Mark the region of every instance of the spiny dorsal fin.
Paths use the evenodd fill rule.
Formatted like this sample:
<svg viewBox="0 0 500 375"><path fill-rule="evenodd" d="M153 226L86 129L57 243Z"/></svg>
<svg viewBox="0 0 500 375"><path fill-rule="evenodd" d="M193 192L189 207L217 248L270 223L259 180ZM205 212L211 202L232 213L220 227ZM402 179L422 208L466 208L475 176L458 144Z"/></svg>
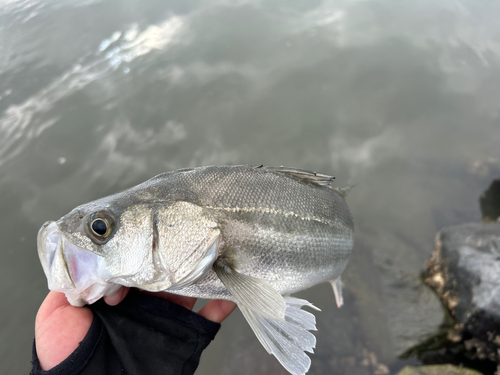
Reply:
<svg viewBox="0 0 500 375"><path fill-rule="evenodd" d="M283 173L306 182L311 183L322 186L329 186L335 177L333 176L322 174L312 171L305 170L296 168L285 167L281 166L277 167L268 167L258 166L272 172L276 172Z"/></svg>

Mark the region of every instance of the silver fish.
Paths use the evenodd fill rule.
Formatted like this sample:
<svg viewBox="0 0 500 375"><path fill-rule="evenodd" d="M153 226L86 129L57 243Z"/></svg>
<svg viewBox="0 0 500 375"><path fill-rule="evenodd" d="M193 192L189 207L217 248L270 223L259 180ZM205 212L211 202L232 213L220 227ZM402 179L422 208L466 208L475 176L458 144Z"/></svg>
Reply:
<svg viewBox="0 0 500 375"><path fill-rule="evenodd" d="M164 173L125 191L79 206L57 221L44 223L38 234L38 253L51 290L64 292L72 305L81 306L113 293L122 285L150 291L167 291L180 295L211 299L226 299L236 302L261 343L292 375L306 374L311 364L305 351L312 353L317 339L308 330L315 330L315 316L301 308L305 306L315 307L306 300L294 298L289 295L327 280L332 283L338 307L342 304L340 276L348 261L353 245L353 220L344 198L347 189L337 189L330 186L333 177L293 168L253 166L211 166Z"/></svg>

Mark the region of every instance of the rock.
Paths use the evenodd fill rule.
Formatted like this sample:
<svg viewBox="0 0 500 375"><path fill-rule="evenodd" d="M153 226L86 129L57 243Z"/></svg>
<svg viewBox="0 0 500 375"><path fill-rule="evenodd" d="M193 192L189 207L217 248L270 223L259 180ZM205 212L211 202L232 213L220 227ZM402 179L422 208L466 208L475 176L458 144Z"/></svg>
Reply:
<svg viewBox="0 0 500 375"><path fill-rule="evenodd" d="M481 373L474 370L461 367L457 367L452 365L435 365L416 367L412 367L408 366L402 369L397 375L481 375Z"/></svg>
<svg viewBox="0 0 500 375"><path fill-rule="evenodd" d="M498 180L493 180L491 184L487 190L480 196L480 205L482 216L483 221L487 222L490 221L498 221L500 218L500 179L496 179Z"/></svg>
<svg viewBox="0 0 500 375"><path fill-rule="evenodd" d="M360 314L360 330L364 335L363 339L367 348L374 348L381 363L390 364L410 349L433 336L443 326L445 313L440 300L430 288L422 283L420 265L425 261L412 254L412 246L416 246L412 239L401 234L399 230L373 229L357 228L365 233L360 238L356 238L356 250L352 255L349 271L343 279L346 287L354 291L357 297L354 301ZM426 242L422 242L420 246L424 247ZM372 268L375 263L376 269Z"/></svg>
<svg viewBox="0 0 500 375"><path fill-rule="evenodd" d="M458 334L463 336L465 348L472 357L481 360L489 360L500 364L500 223L470 223L446 228L438 233L436 241L436 250L427 264L426 281L435 290L458 324Z"/></svg>

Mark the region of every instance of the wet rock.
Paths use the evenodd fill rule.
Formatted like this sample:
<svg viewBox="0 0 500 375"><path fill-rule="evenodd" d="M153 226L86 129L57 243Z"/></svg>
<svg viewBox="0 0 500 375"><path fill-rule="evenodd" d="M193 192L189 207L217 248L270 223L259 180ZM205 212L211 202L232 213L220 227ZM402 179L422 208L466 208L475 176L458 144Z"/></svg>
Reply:
<svg viewBox="0 0 500 375"><path fill-rule="evenodd" d="M434 365L417 367L413 367L407 366L397 374L399 375L481 375L481 373L471 369L461 367L457 367L452 365L446 364L448 365Z"/></svg>
<svg viewBox="0 0 500 375"><path fill-rule="evenodd" d="M436 243L436 250L427 264L426 281L435 290L451 313L457 324L448 334L449 341L461 343L467 357L471 359L484 360L500 363L500 224L494 223L470 223L443 229L437 236Z"/></svg>
<svg viewBox="0 0 500 375"><path fill-rule="evenodd" d="M411 254L412 250L410 244L415 242L395 231L381 230L372 230L362 228L358 230L368 232L361 238L356 238L356 251L352 255L357 264L358 268L351 278L345 278L345 285L354 289L359 297L355 302L358 306L362 321L361 328L365 334L364 338L368 348L376 351L381 362L389 365L411 348L432 337L444 322L444 310L438 297L428 286L423 284L418 274L419 267L411 268L415 265L422 264L424 259L419 260ZM378 279L368 277L373 268L374 263L378 272ZM358 265L365 263L364 268ZM372 249L376 243L376 249ZM384 345L379 344L384 341Z"/></svg>
<svg viewBox="0 0 500 375"><path fill-rule="evenodd" d="M500 179L498 179L493 181L489 187L480 197L480 205L482 216L483 221L487 222L492 221L498 221L500 218Z"/></svg>
<svg viewBox="0 0 500 375"><path fill-rule="evenodd" d="M394 351L399 356L404 356L406 351L422 342L430 339L444 322L444 315L443 308L439 300L433 292L427 286L423 285L421 279L400 276L399 280L388 285L386 291L386 295L392 298L391 306L397 306L400 312L405 312L405 315L396 313L391 311L389 314Z"/></svg>

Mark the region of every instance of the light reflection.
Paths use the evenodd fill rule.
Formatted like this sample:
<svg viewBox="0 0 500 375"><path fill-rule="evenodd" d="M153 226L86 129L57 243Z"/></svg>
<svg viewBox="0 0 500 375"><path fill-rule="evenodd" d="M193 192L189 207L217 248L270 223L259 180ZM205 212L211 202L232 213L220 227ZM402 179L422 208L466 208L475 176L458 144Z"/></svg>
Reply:
<svg viewBox="0 0 500 375"><path fill-rule="evenodd" d="M130 62L139 57L147 54L155 50L163 50L175 41L175 37L180 33L184 24L184 20L176 16L172 16L159 25L151 25L142 32L138 32L137 25L132 25L131 29L125 32L122 45L114 48L102 57L99 52L105 52L110 46L119 41L122 35L120 31L114 32L111 37L102 41L98 48L97 54L98 58L86 63L74 65L71 69L56 79L47 87L21 104L9 106L0 118L0 166L20 153L30 144L31 140L56 123L56 120L40 120L38 116L49 111L57 101L67 97L116 70L122 62Z"/></svg>
<svg viewBox="0 0 500 375"><path fill-rule="evenodd" d="M339 135L337 135L330 140L330 150L332 165L334 169L340 168L343 162L350 166L351 178L358 176L367 169L377 166L385 161L389 158L397 155L401 146L402 138L398 131L392 128L386 128L383 132L371 138L361 139L345 138Z"/></svg>

